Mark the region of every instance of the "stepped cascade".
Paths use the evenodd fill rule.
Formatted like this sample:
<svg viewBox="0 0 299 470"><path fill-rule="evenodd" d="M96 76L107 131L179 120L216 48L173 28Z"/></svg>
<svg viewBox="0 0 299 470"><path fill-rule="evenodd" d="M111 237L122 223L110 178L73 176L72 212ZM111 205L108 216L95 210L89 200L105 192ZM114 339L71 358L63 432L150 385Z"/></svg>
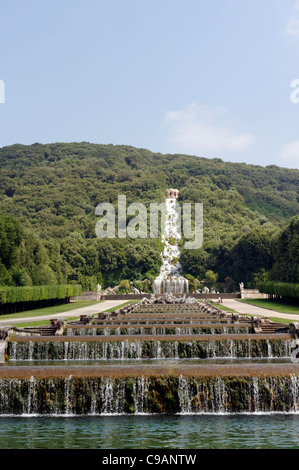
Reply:
<svg viewBox="0 0 299 470"><path fill-rule="evenodd" d="M167 294L152 297L109 313L100 313L94 316L81 316L78 321L52 320L48 327L23 328L7 327L1 334L4 357L0 370L0 415L30 415L35 414L58 415L97 415L131 413L139 414L164 413L222 413L297 412L299 404L299 371L297 363L291 361L294 348L294 339L299 331L296 324L289 326L223 311L214 304L199 302L192 298L179 298Z"/></svg>
<svg viewBox="0 0 299 470"><path fill-rule="evenodd" d="M181 265L179 261L180 253L178 243L181 238L180 227L180 218L179 205L177 202L179 191L175 189L168 189L166 195L166 209L165 226L161 237L164 249L161 255L162 260L162 264L159 275L154 282L153 290L154 294L161 294L165 293L180 294L188 293L188 280L181 275Z"/></svg>

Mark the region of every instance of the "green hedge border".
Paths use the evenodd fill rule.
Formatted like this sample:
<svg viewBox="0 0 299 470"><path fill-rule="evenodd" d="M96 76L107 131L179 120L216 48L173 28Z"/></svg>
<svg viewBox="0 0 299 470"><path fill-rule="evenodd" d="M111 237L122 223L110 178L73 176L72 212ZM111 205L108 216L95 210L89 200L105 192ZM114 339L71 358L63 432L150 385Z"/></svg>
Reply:
<svg viewBox="0 0 299 470"><path fill-rule="evenodd" d="M64 299L81 295L82 289L81 285L43 285L41 286L35 286L13 287L0 287L0 304L11 304L23 302L33 302L56 299Z"/></svg>
<svg viewBox="0 0 299 470"><path fill-rule="evenodd" d="M272 281L268 281L263 283L262 283L259 288L260 292L275 296L278 296L290 298L299 298L299 284L282 282Z"/></svg>

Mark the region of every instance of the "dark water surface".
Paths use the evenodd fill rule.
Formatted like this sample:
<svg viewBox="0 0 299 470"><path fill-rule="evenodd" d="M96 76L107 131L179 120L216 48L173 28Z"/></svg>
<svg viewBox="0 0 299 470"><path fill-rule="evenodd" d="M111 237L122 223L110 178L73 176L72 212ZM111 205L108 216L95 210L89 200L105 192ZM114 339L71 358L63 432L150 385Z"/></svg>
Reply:
<svg viewBox="0 0 299 470"><path fill-rule="evenodd" d="M231 415L161 416L133 416L43 417L0 417L0 449L7 449L299 449L299 415L273 414L265 415Z"/></svg>

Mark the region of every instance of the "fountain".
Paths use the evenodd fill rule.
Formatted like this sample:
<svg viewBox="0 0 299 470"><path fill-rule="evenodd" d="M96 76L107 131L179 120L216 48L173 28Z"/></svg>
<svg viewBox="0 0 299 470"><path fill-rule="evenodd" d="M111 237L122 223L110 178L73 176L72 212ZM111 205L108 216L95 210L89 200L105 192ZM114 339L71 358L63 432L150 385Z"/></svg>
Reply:
<svg viewBox="0 0 299 470"><path fill-rule="evenodd" d="M159 275L154 282L153 288L153 292L155 295L164 294L176 294L181 295L189 292L188 280L181 275L181 265L179 261L180 253L178 243L181 238L180 227L180 217L179 206L177 202L179 191L175 189L168 189L166 193L166 211L165 226L162 235L162 242L164 246L164 250L161 254L162 264Z"/></svg>
<svg viewBox="0 0 299 470"><path fill-rule="evenodd" d="M181 274L179 242L181 237L179 227L178 190L168 189L166 197L166 221L162 239L164 246L160 273L155 281L153 295L112 312L102 312L97 315L81 315L79 320L51 319L48 326L21 328L10 326L0 329L0 415L98 415L130 413L176 413L180 414L199 413L249 413L274 412L297 413L299 409L299 371L298 362L299 324L283 324L264 319L228 312L211 303L198 301L188 294L188 282Z"/></svg>
<svg viewBox="0 0 299 470"><path fill-rule="evenodd" d="M225 312L213 305L183 297L176 302L165 302L164 297L154 296L149 302L144 300L109 314L100 313L97 318L81 316L79 320L58 323L51 319L50 327L11 328L3 330L1 338L5 362L0 368L0 415L31 415L35 414L56 415L97 415L131 413L137 414L144 413L224 413L297 412L299 404L299 366L291 361L293 344L298 332L298 325L284 325ZM54 322L57 330L52 331Z"/></svg>

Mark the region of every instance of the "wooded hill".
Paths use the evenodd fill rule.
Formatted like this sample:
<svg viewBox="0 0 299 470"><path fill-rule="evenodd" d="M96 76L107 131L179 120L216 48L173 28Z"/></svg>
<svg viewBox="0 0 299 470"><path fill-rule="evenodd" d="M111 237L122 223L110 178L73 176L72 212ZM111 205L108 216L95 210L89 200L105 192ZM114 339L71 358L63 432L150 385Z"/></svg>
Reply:
<svg viewBox="0 0 299 470"><path fill-rule="evenodd" d="M128 204L139 202L146 204L165 201L165 189L171 187L180 189L180 202L204 203L204 246L199 250L182 250L182 261L185 273L201 279L209 269L220 275L218 281L224 283L227 289L233 289L242 281L250 285L271 279L298 283L298 269L286 266L287 250L296 253L298 228L299 201L299 171L273 166L264 167L184 155L164 155L128 146L98 145L84 142L79 143L34 144L29 146L15 145L0 149L1 182L0 187L0 285L82 284L83 289L92 288L99 282L104 286L115 285L121 280L153 280L159 271L161 246L159 240L146 239L100 240L95 237L95 226L98 218L95 214L95 207L102 202L110 202L117 208L118 194L126 194ZM280 273L277 256L284 257L284 271ZM287 231L292 217L292 236L281 236ZM280 243L279 254L274 248ZM296 257L291 262L299 265Z"/></svg>

